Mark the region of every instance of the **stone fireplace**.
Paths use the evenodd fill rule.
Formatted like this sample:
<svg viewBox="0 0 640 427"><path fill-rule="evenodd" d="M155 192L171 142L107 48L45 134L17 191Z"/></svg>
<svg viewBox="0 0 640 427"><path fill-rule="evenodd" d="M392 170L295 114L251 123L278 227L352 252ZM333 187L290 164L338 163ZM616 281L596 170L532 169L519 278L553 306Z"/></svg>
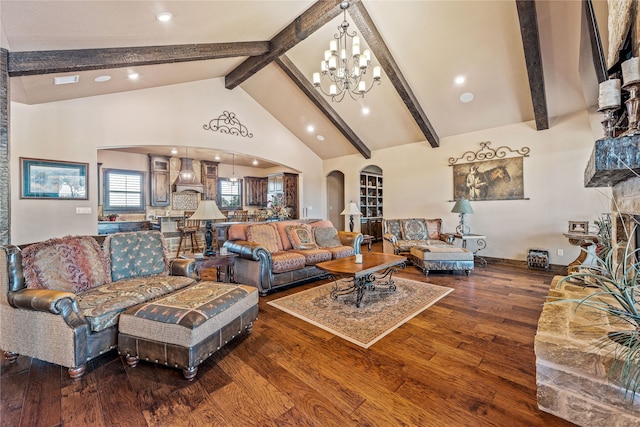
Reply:
<svg viewBox="0 0 640 427"><path fill-rule="evenodd" d="M546 304L541 315L535 340L538 406L543 410L582 426L602 425L613 426L640 426L640 395L636 395L634 405L624 398L624 390L610 381L607 374L613 361L611 355L605 351L598 351L597 342L613 329L605 312L583 307L576 311L576 305L569 303L555 304ZM638 247L638 237L632 234L633 227L640 221L640 135L597 140L585 172L585 187L612 187L612 205L611 209L613 245L624 245L629 241L632 249ZM567 282L559 286L557 277L551 285L548 302L560 299L580 300L596 290ZM623 249L614 252L614 263L622 262Z"/></svg>

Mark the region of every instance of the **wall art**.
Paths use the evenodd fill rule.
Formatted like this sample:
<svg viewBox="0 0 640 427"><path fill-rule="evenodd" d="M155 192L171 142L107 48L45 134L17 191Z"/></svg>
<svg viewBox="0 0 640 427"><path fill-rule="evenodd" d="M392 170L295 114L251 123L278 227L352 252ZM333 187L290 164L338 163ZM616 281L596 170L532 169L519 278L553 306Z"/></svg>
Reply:
<svg viewBox="0 0 640 427"><path fill-rule="evenodd" d="M491 200L520 200L525 199L524 190L523 158L528 156L529 148L525 147L519 150L514 150L504 146L494 149L490 147L491 142L482 142L480 150L475 152L469 151L457 158L449 158L449 164L453 169L453 178L454 200L465 198L472 201Z"/></svg>
<svg viewBox="0 0 640 427"><path fill-rule="evenodd" d="M46 199L69 200L88 200L88 163L82 163L26 158L20 157L21 183L20 199Z"/></svg>

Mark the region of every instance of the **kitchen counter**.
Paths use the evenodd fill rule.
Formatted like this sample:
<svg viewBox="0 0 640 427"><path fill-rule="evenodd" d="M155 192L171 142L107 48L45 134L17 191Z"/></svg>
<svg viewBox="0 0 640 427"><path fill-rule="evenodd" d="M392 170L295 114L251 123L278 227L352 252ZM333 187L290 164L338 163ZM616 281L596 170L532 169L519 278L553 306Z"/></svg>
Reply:
<svg viewBox="0 0 640 427"><path fill-rule="evenodd" d="M146 220L144 221L98 221L98 234L101 235L111 234L119 232L125 232L145 230L149 230L152 228L151 221Z"/></svg>

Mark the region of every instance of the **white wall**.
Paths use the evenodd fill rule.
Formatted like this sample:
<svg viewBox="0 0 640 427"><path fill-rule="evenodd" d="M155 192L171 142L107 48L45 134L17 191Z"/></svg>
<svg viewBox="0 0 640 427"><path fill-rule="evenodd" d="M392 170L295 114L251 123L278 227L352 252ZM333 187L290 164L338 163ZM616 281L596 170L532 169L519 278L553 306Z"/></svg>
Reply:
<svg viewBox="0 0 640 427"><path fill-rule="evenodd" d="M459 221L458 215L450 212L453 206L452 168L447 165L450 157L458 158L466 151L477 152L480 148L479 142L490 141L493 149L506 145L514 150L529 146L530 155L524 159L524 175L525 197L530 200L471 202L475 213L467 217L472 232L487 234L487 248L480 253L490 257L525 260L530 247L550 250L552 264L566 265L577 257L580 249L570 245L562 233L568 231L568 220L595 220L600 213L609 211L610 192L606 189L585 188L583 181L584 170L595 142L587 113L583 112L566 117L556 118L551 129L537 132L531 122L480 131L441 139L439 148L434 149L424 142L375 151L368 160L358 156L351 156L324 161L325 175L335 169L345 173L345 200L358 200L360 170L371 163L383 168L384 186L384 218L425 217L443 219L444 231L453 232ZM563 249L563 257L557 256L557 249Z"/></svg>
<svg viewBox="0 0 640 427"><path fill-rule="evenodd" d="M301 208L307 206L323 206L322 188L324 179L321 160L240 88L231 91L224 88L224 79L213 79L177 85L36 105L11 103L11 243L20 244L68 234L97 234L97 149L124 146L165 145L168 149L174 146L206 147L251 155L284 165L300 173ZM19 157L27 157L84 162L89 163L89 201L23 200L19 198ZM250 138L222 134L205 130L202 126L220 115L224 111L232 111L254 136ZM76 207L93 207L92 215L75 215Z"/></svg>

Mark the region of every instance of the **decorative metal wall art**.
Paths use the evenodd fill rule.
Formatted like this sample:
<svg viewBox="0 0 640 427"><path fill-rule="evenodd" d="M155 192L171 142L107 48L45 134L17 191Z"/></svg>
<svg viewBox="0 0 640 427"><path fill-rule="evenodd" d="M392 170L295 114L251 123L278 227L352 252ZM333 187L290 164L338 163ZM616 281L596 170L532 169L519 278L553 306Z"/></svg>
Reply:
<svg viewBox="0 0 640 427"><path fill-rule="evenodd" d="M253 134L249 132L246 126L241 123L236 117L235 113L227 111L223 111L221 115L216 118L211 120L208 124L203 125L204 130L210 130L214 132L252 138Z"/></svg>
<svg viewBox="0 0 640 427"><path fill-rule="evenodd" d="M528 157L530 149L526 147L516 150L503 146L494 149L490 147L491 142L481 142L479 151L468 151L458 158L449 158L449 166L453 166L453 178L454 200L465 198L472 201L489 200L524 200L523 157ZM464 160L468 163L457 163Z"/></svg>

